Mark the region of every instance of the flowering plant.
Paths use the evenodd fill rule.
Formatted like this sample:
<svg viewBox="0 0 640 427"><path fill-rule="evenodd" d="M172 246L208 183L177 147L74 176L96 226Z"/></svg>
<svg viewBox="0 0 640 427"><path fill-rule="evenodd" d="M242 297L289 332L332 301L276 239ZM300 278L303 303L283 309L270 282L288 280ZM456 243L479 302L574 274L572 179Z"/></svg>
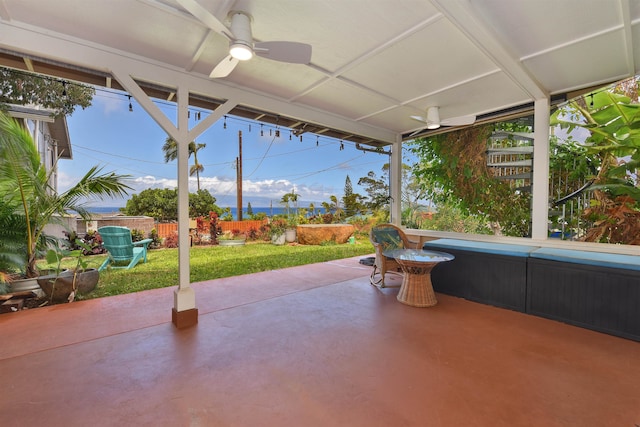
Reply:
<svg viewBox="0 0 640 427"><path fill-rule="evenodd" d="M269 234L271 237L278 236L282 235L285 231L288 226L287 221L288 220L277 218L279 219L273 219L269 224Z"/></svg>

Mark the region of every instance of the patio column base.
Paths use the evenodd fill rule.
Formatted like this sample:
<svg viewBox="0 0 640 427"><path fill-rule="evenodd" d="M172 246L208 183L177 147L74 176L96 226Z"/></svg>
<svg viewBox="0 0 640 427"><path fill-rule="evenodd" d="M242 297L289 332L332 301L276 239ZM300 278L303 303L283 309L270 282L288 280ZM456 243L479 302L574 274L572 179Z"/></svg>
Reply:
<svg viewBox="0 0 640 427"><path fill-rule="evenodd" d="M198 322L198 309L194 308L182 311L177 311L174 307L172 310L172 322L176 328L180 329L185 328L196 325Z"/></svg>

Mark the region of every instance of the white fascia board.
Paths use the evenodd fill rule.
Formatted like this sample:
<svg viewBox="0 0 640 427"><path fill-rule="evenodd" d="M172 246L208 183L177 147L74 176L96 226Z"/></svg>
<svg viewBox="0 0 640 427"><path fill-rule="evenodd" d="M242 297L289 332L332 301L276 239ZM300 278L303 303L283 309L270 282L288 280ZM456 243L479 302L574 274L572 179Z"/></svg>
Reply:
<svg viewBox="0 0 640 427"><path fill-rule="evenodd" d="M346 119L331 112L305 106L243 88L214 81L207 76L192 74L173 66L76 38L15 22L3 22L0 46L8 49L104 72L111 73L113 69L124 70L135 79L171 88L182 87L189 87L189 92L208 95L214 98L230 100L234 103L316 124L344 132L390 143L396 142L397 133L389 130Z"/></svg>
<svg viewBox="0 0 640 427"><path fill-rule="evenodd" d="M21 105L13 104L9 104L8 115L11 117L30 120L36 120L51 123L55 121L52 110L45 109L35 106Z"/></svg>

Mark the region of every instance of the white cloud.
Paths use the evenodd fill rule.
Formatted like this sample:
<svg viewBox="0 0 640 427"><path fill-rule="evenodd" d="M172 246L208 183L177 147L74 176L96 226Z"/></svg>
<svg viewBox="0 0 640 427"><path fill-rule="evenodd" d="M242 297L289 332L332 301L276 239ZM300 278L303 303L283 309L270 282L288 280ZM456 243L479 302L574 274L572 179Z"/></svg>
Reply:
<svg viewBox="0 0 640 427"><path fill-rule="evenodd" d="M146 189L162 189L169 188L173 189L177 188L177 179L158 178L150 175L145 176L137 177L126 183L134 189L133 193L139 193Z"/></svg>
<svg viewBox="0 0 640 427"><path fill-rule="evenodd" d="M105 115L109 115L110 114L118 111L122 111L123 108L127 108L127 104L124 98L116 94L111 94L109 95L101 96L97 96L93 98L92 104L97 107L101 108Z"/></svg>
<svg viewBox="0 0 640 427"><path fill-rule="evenodd" d="M61 193L67 190L77 183L80 177L72 176L64 172L58 172L58 192Z"/></svg>

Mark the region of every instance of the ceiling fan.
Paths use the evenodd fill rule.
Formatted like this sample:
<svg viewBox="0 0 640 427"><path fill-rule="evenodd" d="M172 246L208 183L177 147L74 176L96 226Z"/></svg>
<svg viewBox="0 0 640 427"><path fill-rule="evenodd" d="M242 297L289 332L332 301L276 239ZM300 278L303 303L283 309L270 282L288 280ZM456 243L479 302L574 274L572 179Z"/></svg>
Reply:
<svg viewBox="0 0 640 427"><path fill-rule="evenodd" d="M196 0L178 0L178 3L204 24L229 40L229 54L211 71L210 78L220 78L228 76L239 62L251 59L254 55L282 62L302 64L309 64L311 57L312 48L310 44L288 41L276 41L254 42L251 29L252 16L244 11L231 11L228 15L229 27L226 26Z"/></svg>
<svg viewBox="0 0 640 427"><path fill-rule="evenodd" d="M427 129L436 129L442 126L460 126L473 124L476 119L476 115L469 115L450 118L440 119L438 106L434 106L427 109L427 117L425 118L421 116L410 116L413 119L427 124Z"/></svg>

